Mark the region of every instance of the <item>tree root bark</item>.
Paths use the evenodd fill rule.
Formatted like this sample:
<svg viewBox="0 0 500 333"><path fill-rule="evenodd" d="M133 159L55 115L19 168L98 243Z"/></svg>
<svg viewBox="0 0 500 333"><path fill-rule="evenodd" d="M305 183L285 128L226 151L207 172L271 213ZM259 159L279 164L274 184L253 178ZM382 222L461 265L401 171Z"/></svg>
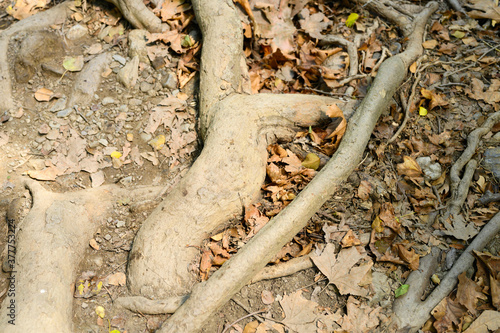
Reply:
<svg viewBox="0 0 500 333"><path fill-rule="evenodd" d="M254 275L261 270L282 246L304 227L309 219L335 191L342 181L346 179L358 163L376 122L383 110L385 110L394 93L404 79L409 66L422 52L421 42L428 17L437 9L437 3L430 3L415 20L406 51L385 61L380 68L373 85L350 121L338 151L307 187L296 197L294 201L264 227L234 256L229 260L207 281L195 286L189 298L161 327L160 332L196 332L202 327L203 323L234 295L242 287L251 280ZM198 16L200 12L209 12L210 2L195 1L195 8ZM206 32L207 26L202 25L202 33ZM202 56L202 62L206 59Z"/></svg>
<svg viewBox="0 0 500 333"><path fill-rule="evenodd" d="M72 332L72 320L73 284L76 277L76 272L81 256L93 234L119 199L130 198L150 199L158 195L161 187L145 187L132 190L122 189L115 186L105 186L94 189L67 193L54 193L46 190L35 181L27 179L22 182L31 192L33 201L31 210L23 221L9 221L16 232L15 250L16 254L14 267L11 273L9 294L2 303L0 327L0 332ZM14 319L15 325L8 323L8 318Z"/></svg>

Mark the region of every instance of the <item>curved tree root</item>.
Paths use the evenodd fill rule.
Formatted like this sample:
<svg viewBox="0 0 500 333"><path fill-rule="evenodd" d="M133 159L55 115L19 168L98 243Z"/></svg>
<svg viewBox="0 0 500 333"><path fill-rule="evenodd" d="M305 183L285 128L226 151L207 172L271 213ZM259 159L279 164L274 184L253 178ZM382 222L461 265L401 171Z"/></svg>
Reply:
<svg viewBox="0 0 500 333"><path fill-rule="evenodd" d="M415 332L427 321L433 308L452 291L457 282L458 276L472 265L474 259L471 254L472 250L480 251L500 232L500 213L497 213L479 233L456 262L437 288L429 295L425 301L421 301L421 297L431 275L436 267L440 252L436 247L431 253L422 259L419 270L412 272L405 283L410 285L410 291L405 295L397 299L394 304L395 321L404 332ZM481 126L470 133L467 139L468 146L452 167L450 173L452 197L442 218L443 223L447 223L448 218L457 218L468 194L468 191L477 163L472 157L478 147L481 137L490 131L494 124L500 121L500 111L490 115L486 121ZM465 165L465 170L461 179L459 174Z"/></svg>
<svg viewBox="0 0 500 333"><path fill-rule="evenodd" d="M11 221L16 230L16 259L10 279L13 293L4 299L0 313L0 332L72 332L72 304L73 300L71 286L74 282L79 261L93 234L119 199L130 198L150 199L158 195L160 187L148 187L138 188L132 191L114 186L103 186L99 188L67 193L54 193L46 190L34 180L24 180L24 185L30 190L33 200L32 208L23 221ZM14 326L7 322L11 311L10 304L14 304Z"/></svg>
<svg viewBox="0 0 500 333"><path fill-rule="evenodd" d="M147 8L142 0L105 0L117 6L127 20L131 24L136 28L141 29L145 29L151 32L161 32L162 29L161 24L161 20L157 17Z"/></svg>
<svg viewBox="0 0 500 333"><path fill-rule="evenodd" d="M454 289L459 275L470 267L475 260L471 253L473 250L480 251L500 232L500 213L497 213L483 228L455 263L451 269L442 280L441 282L426 299L425 301L421 301L422 295L428 283L430 277L436 269L440 255L439 249L433 248L430 254L423 258L420 262L420 266L418 270L412 272L405 283L411 285L408 293L395 300L393 309L395 316L395 320L401 332L410 333L417 332L428 319L435 306Z"/></svg>
<svg viewBox="0 0 500 333"><path fill-rule="evenodd" d="M382 65L372 87L349 123L340 147L333 157L304 190L296 197L294 201L264 227L234 256L229 260L207 281L195 286L189 298L161 327L160 332L196 332L202 327L203 323L234 295L240 288L250 281L255 274L260 271L282 246L304 227L309 219L335 191L342 181L346 179L359 162L361 154L380 115L386 108L394 93L404 79L409 65L422 53L421 42L426 22L431 14L437 9L437 3L431 3L414 21L414 31L409 37L409 43L406 51L385 61ZM210 6L210 1L198 2L194 4L198 14L200 10L210 10L203 6ZM203 33L207 27L201 24Z"/></svg>

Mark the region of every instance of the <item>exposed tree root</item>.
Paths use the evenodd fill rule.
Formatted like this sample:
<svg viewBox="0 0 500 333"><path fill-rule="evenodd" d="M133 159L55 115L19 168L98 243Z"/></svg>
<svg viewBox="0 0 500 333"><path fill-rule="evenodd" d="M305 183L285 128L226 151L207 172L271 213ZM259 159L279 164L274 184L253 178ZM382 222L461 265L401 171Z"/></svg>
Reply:
<svg viewBox="0 0 500 333"><path fill-rule="evenodd" d="M433 248L431 253L421 260L419 269L411 273L405 283L411 285L408 293L395 300L393 308L396 322L400 328L399 332L417 332L427 320L435 306L453 290L457 282L458 276L472 265L474 258L471 253L473 250L480 251L500 232L500 213L497 213L483 228L455 263L451 269L442 280L441 282L423 302L421 299L424 291L428 284L430 276L435 272L440 255L439 249Z"/></svg>
<svg viewBox="0 0 500 333"><path fill-rule="evenodd" d="M291 138L298 126L311 126L329 120L324 111L333 103L342 108L349 108L346 102L332 98L306 95L246 95L250 90L248 75L243 56L241 25L230 0L193 0L193 5L204 39L201 64L200 105L201 134L205 143L203 151L184 179L180 181L146 220L135 239L128 266L128 287L132 293L153 297L178 296L173 304L156 304L158 309L177 306L194 285L195 278L188 268L199 253L189 245L199 245L203 239L231 217L242 214L242 206L254 200L258 195L265 176L266 145L279 139ZM160 332L196 332L205 321L261 270L282 246L304 227L309 219L334 192L358 164L378 118L387 107L394 93L405 77L408 67L422 52L421 42L426 21L438 5L431 3L403 31L408 32L409 42L405 52L384 61L372 87L352 118L338 151L326 166L289 206L264 227L254 238L206 282L196 285L190 297L161 328ZM158 194L158 189L121 190L115 186L70 193L58 194L46 191L40 185L29 183L34 197L34 205L18 232L17 277L18 325L6 327L2 332L56 332L71 331L71 285L79 258L99 220L121 195L141 200ZM143 12L136 0L119 1L118 6L125 13ZM6 38L18 31L14 24ZM6 318L7 310L4 304L1 314Z"/></svg>
<svg viewBox="0 0 500 333"><path fill-rule="evenodd" d="M429 295L425 301L421 301L422 294L429 282L429 278L436 269L440 251L435 247L430 254L423 258L419 269L411 273L406 282L410 287L409 292L395 301L394 306L395 319L399 327L405 332L415 332L427 321L433 308L452 291L457 282L458 276L472 265L474 258L470 253L474 250L478 251L483 249L500 231L500 213L497 213L479 233L455 263L437 288ZM451 198L446 211L441 219L443 224L450 223L459 218L464 219L459 214L467 196L469 187L477 164L472 158L482 137L491 130L492 126L500 121L500 111L489 116L487 120L481 126L470 133L467 139L468 146L452 167L450 172L451 184ZM465 165L465 170L461 179L459 174Z"/></svg>
<svg viewBox="0 0 500 333"><path fill-rule="evenodd" d="M119 188L115 186L107 186L81 191L65 193L54 193L46 190L35 181L27 179L23 183L31 191L33 203L31 210L23 221L12 221L16 229L16 256L14 270L11 274L11 281L15 296L5 298L0 311L1 318L0 325L0 332L72 332L72 305L73 299L71 287L76 277L76 272L81 256L93 234L119 199L130 198L149 199L158 195L161 187L145 187L132 190ZM11 325L7 321L11 300L15 300L15 325Z"/></svg>
<svg viewBox="0 0 500 333"><path fill-rule="evenodd" d="M153 12L146 7L143 1L139 0L105 0L114 4L122 13L127 20L131 24L136 28L149 30L151 32L161 32L162 29L161 24L161 20L153 14Z"/></svg>
<svg viewBox="0 0 500 333"><path fill-rule="evenodd" d="M421 42L428 17L437 9L437 3L431 3L415 20L413 33L409 37L409 42L406 51L387 60L381 67L372 87L349 123L340 147L333 157L304 190L296 197L294 201L264 227L234 256L229 260L207 281L195 286L189 298L163 325L159 332L196 332L202 327L204 322L224 304L243 286L250 281L255 274L260 271L282 246L304 227L309 219L334 192L339 184L348 177L359 161L377 120L383 110L385 110L394 93L405 77L408 67L422 52ZM197 14L210 12L210 2L196 2L195 7ZM204 34L208 26L201 23L202 31Z"/></svg>

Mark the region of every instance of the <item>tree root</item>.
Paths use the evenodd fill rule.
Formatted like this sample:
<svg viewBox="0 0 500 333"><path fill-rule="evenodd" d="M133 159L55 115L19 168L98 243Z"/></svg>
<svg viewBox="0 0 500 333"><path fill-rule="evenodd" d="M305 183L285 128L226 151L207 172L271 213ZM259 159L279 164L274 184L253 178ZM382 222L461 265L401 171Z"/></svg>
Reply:
<svg viewBox="0 0 500 333"><path fill-rule="evenodd" d="M425 301L421 301L420 299L432 273L436 267L440 252L437 248L433 248L431 253L422 259L419 270L412 272L405 283L410 285L409 292L395 301L394 306L395 320L402 332L416 332L428 319L433 308L452 291L457 282L458 276L472 265L474 258L470 253L474 250L478 251L483 249L500 231L500 213L497 213L479 233L455 263L437 288L429 295ZM452 167L450 172L452 196L446 211L441 219L444 224L448 223L449 218L457 219L467 196L469 187L477 164L475 160L471 159L475 152L482 136L489 132L494 124L500 121L500 111L490 115L483 125L470 133L467 139L468 146ZM465 170L461 179L459 174L465 165Z"/></svg>
<svg viewBox="0 0 500 333"><path fill-rule="evenodd" d="M187 300L188 295L183 296L172 296L168 298L160 300L153 300L140 296L120 297L115 300L116 304L131 311L144 314L158 314L173 313ZM263 268L248 284L256 283L265 280L269 280L291 275L303 270L314 267L309 255L308 255L297 258L295 258L287 262L280 264Z"/></svg>
<svg viewBox="0 0 500 333"><path fill-rule="evenodd" d="M122 13L127 20L131 24L136 28L141 29L145 29L151 32L161 32L162 29L161 24L161 20L157 17L147 8L142 0L105 0L115 5Z"/></svg>
<svg viewBox="0 0 500 333"><path fill-rule="evenodd" d="M46 190L35 181L27 179L22 182L31 191L33 202L31 210L23 221L11 221L12 226L16 231L16 254L15 263L10 279L13 294L4 299L0 312L0 332L72 332L72 304L73 300L71 286L74 282L79 261L92 236L118 199L131 198L149 199L158 195L160 187L142 187L131 191L113 186L104 186L94 189L65 193L54 193ZM7 306L14 304L14 325L8 324L7 319L12 309Z"/></svg>
<svg viewBox="0 0 500 333"><path fill-rule="evenodd" d="M380 115L386 108L396 90L405 78L408 67L422 52L421 42L428 17L437 9L437 3L430 3L414 21L414 31L409 37L409 43L406 51L385 61L381 67L371 89L350 121L338 151L307 187L291 203L263 228L234 256L230 259L207 281L195 286L189 298L161 327L160 332L196 332L202 327L204 322L224 304L259 271L263 268L279 249L304 227L309 219L334 192L356 166ZM199 2L194 2L198 16L200 12L210 13L210 1ZM207 26L201 23L202 32L205 33Z"/></svg>
<svg viewBox="0 0 500 333"><path fill-rule="evenodd" d="M470 267L475 260L471 253L473 250L480 251L500 232L500 213L497 213L483 228L481 231L458 259L453 266L440 283L424 301L420 300L424 291L428 284L429 278L436 269L440 255L439 249L433 248L430 254L421 259L419 269L411 273L406 282L410 287L408 293L395 300L393 308L395 316L395 320L401 332L410 333L417 332L430 316L430 312L439 304L441 300L445 297L454 289L459 275Z"/></svg>

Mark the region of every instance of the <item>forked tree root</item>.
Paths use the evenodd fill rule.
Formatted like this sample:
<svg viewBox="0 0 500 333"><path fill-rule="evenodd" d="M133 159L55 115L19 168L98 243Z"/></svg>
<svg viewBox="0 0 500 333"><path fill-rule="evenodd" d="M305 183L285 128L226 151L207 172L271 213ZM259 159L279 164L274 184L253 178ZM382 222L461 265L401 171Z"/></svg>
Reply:
<svg viewBox="0 0 500 333"><path fill-rule="evenodd" d="M395 300L393 309L395 314L395 320L402 332L416 332L428 319L435 306L452 291L458 280L458 276L472 265L474 259L471 254L472 250L481 251L500 231L500 213L497 213L479 233L455 263L437 288L422 302L421 297L428 284L430 278L437 266L440 252L437 248L433 248L430 254L423 258L417 271L412 272L405 283L410 285L409 293ZM449 223L448 219L456 219L467 196L469 187L478 162L471 158L475 153L481 138L490 131L493 126L500 121L500 111L490 115L482 125L470 133L467 139L467 147L452 167L450 171L451 185L451 198L446 211L441 219L443 223ZM459 174L465 165L465 170L461 179Z"/></svg>
<svg viewBox="0 0 500 333"><path fill-rule="evenodd" d="M156 197L161 187L143 187L132 190L119 188L115 186L107 186L75 192L57 193L48 191L35 181L27 179L23 182L32 194L32 207L27 216L21 221L9 221L16 230L16 240L15 247L16 255L10 279L9 294L3 302L0 312L0 332L73 332L72 323L72 312L73 294L71 287L75 280L79 261L93 234L106 218L118 200L129 199L151 199ZM14 326L7 321L13 319Z"/></svg>
<svg viewBox="0 0 500 333"><path fill-rule="evenodd" d="M210 317L259 272L280 249L298 232L306 225L308 220L335 191L341 182L345 180L356 166L360 159L380 114L386 109L394 93L406 76L408 67L423 51L421 44L426 23L431 14L437 9L437 3L430 3L415 19L406 51L385 61L380 68L373 85L350 121L338 151L302 192L282 211L264 227L234 256L230 259L207 281L195 286L189 298L161 327L160 332L197 332ZM210 13L210 1L195 1L195 13ZM202 32L206 34L208 26L201 23ZM202 63L206 59L202 56Z"/></svg>

